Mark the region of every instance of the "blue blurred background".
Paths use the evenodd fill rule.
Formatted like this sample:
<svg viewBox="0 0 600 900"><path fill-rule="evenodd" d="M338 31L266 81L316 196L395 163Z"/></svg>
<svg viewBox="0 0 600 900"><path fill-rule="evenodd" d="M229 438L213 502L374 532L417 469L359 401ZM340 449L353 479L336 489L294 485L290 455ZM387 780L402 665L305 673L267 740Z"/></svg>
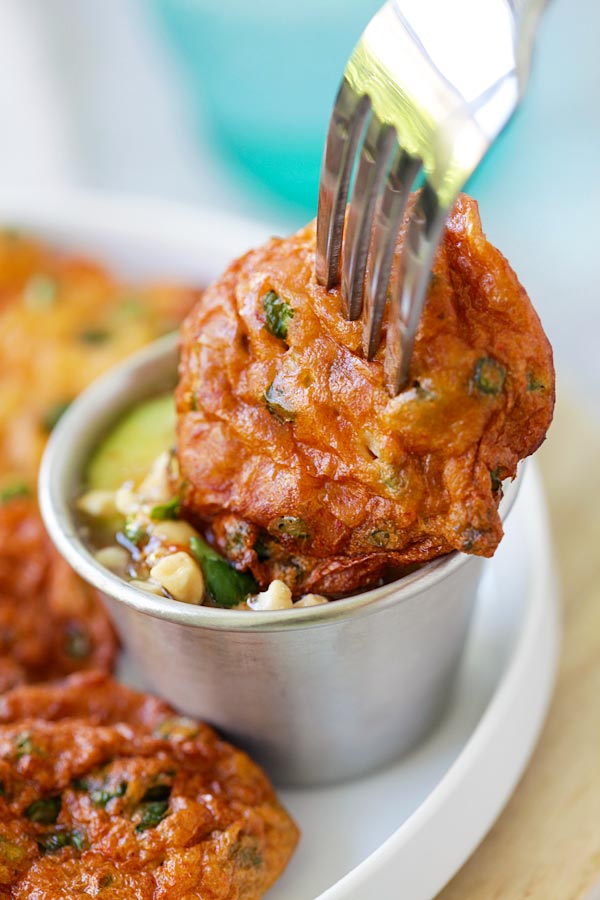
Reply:
<svg viewBox="0 0 600 900"><path fill-rule="evenodd" d="M315 213L321 151L329 114L344 64L359 34L379 3L367 0L305 0L295 3L267 0L97 0L0 0L0 109L4 136L0 146L0 183L29 189L61 184L174 199L210 211L217 208L263 220L274 232L292 231ZM519 113L470 183L469 190L479 200L485 229L510 260L533 299L555 348L560 380L600 420L600 358L596 337L600 332L600 268L597 249L600 184L595 165L600 145L600 5L594 0L552 0L542 21L530 88Z"/></svg>

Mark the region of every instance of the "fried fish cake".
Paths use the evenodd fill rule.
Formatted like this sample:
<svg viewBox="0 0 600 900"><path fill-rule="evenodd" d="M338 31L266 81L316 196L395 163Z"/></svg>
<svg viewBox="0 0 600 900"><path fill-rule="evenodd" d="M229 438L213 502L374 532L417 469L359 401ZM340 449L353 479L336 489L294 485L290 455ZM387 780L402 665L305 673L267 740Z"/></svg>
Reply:
<svg viewBox="0 0 600 900"><path fill-rule="evenodd" d="M340 312L340 294L317 285L314 272L315 228L313 223L287 240L275 239L238 260L204 294L184 324L181 347L180 379L177 391L178 449L188 515L210 526L218 546L238 568L250 568L261 585L282 577L297 594L348 592L375 582L389 566L403 568L455 550L491 557L503 533L498 510L502 479L514 477L518 461L533 452L544 439L554 408L554 376L551 348L531 303L505 258L485 239L475 201L462 195L452 212L437 256L411 363L409 387L391 399L383 384L383 346L370 363L361 352L362 322L346 322Z"/></svg>
<svg viewBox="0 0 600 900"><path fill-rule="evenodd" d="M200 294L193 288L171 284L137 285L119 280L103 267L87 258L61 253L47 245L14 231L0 229L0 405L0 491L22 481L34 488L39 463L49 432L71 400L95 378L134 351L161 335L176 328Z"/></svg>
<svg viewBox="0 0 600 900"><path fill-rule="evenodd" d="M0 893L16 900L47 900L93 896L116 900L258 900L282 872L298 842L298 829L280 804L266 776L245 754L219 738L209 726L176 715L168 705L155 698L134 692L98 673L81 673L54 684L19 687L0 698Z"/></svg>
<svg viewBox="0 0 600 900"><path fill-rule="evenodd" d="M78 579L54 549L46 535L34 497L38 466L50 431L71 400L99 374L157 336L175 328L199 295L195 289L173 285L135 286L118 281L102 267L87 259L62 254L13 230L0 231L0 518L0 692L19 682L62 676L80 668L112 668L116 652L116 637L97 594Z"/></svg>
<svg viewBox="0 0 600 900"><path fill-rule="evenodd" d="M35 501L32 497L16 497L0 506L0 693L23 681L33 681L66 675L80 669L98 668L108 671L113 667L117 650L117 639L98 593L79 578L57 552L46 532Z"/></svg>

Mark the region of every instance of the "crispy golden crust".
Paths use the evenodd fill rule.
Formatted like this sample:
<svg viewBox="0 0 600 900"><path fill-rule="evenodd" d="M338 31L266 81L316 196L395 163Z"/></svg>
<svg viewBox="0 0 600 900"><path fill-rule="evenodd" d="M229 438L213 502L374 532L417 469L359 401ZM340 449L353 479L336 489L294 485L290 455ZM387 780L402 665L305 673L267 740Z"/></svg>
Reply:
<svg viewBox="0 0 600 900"><path fill-rule="evenodd" d="M280 874L297 844L298 832L263 773L245 754L220 739L207 725L176 716L166 703L132 691L98 673L72 675L66 682L17 688L0 699L0 880L0 894L20 900L56 900L94 895L113 900L258 900Z"/></svg>
<svg viewBox="0 0 600 900"><path fill-rule="evenodd" d="M98 668L109 672L113 667L117 650L116 636L98 593L78 578L54 548L45 530L35 501L31 498L17 498L0 506L0 693L23 681L33 681L66 675L81 669Z"/></svg>
<svg viewBox="0 0 600 900"><path fill-rule="evenodd" d="M454 549L491 556L501 537L498 479L515 476L517 462L538 448L552 419L554 380L551 349L528 297L505 259L484 237L475 201L461 195L452 214L437 259L411 365L410 387L391 400L383 385L383 350L369 363L361 355L361 322L345 322L339 311L339 295L317 286L314 275L315 230L312 224L287 240L276 239L232 264L220 280L207 290L184 324L178 396L178 454L187 489L187 513L211 525L218 547L240 568L251 568L262 586L274 577L283 577L297 594L307 590L327 593L350 591L374 582L387 567L417 564ZM265 298L271 290L290 307L285 338L269 332Z"/></svg>

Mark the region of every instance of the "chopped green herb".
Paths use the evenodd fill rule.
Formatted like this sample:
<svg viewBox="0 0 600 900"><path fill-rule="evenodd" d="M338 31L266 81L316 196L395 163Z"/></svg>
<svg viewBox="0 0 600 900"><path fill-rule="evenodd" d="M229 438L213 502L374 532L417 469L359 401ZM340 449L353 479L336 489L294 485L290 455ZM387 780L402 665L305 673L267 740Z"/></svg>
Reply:
<svg viewBox="0 0 600 900"><path fill-rule="evenodd" d="M194 720L181 716L175 716L167 719L160 723L154 730L154 736L165 739L191 740L199 734L198 724Z"/></svg>
<svg viewBox="0 0 600 900"><path fill-rule="evenodd" d="M90 328L79 333L78 337L81 342L90 345L100 345L105 343L113 336L109 330L100 328Z"/></svg>
<svg viewBox="0 0 600 900"><path fill-rule="evenodd" d="M71 846L80 851L87 845L87 841L83 833L80 831L57 830L37 837L37 842L38 848L43 855L54 853L67 846Z"/></svg>
<svg viewBox="0 0 600 900"><path fill-rule="evenodd" d="M168 800L170 796L172 788L171 785L165 784L157 784L148 788L142 798L142 802L160 802Z"/></svg>
<svg viewBox="0 0 600 900"><path fill-rule="evenodd" d="M136 832L140 833L159 824L162 819L167 815L169 806L168 800L163 801L149 802L140 807L141 815L140 821L135 828Z"/></svg>
<svg viewBox="0 0 600 900"><path fill-rule="evenodd" d="M476 364L473 381L477 389L484 394L493 395L499 394L503 388L506 376L506 370L499 362L491 357L482 357Z"/></svg>
<svg viewBox="0 0 600 900"><path fill-rule="evenodd" d="M263 296L263 306L266 318L266 330L274 336L283 340L287 339L288 329L288 322L294 316L294 312L288 303L284 300L274 291L270 290Z"/></svg>
<svg viewBox="0 0 600 900"><path fill-rule="evenodd" d="M33 310L41 310L50 308L54 303L57 297L58 291L58 286L56 280L47 275L39 274L31 277L27 283L24 290L24 301L26 306Z"/></svg>
<svg viewBox="0 0 600 900"><path fill-rule="evenodd" d="M491 486L493 493L497 492L502 486L502 477L501 473L502 469L500 466L495 469L490 471Z"/></svg>
<svg viewBox="0 0 600 900"><path fill-rule="evenodd" d="M0 504L6 503L14 499L30 496L31 492L29 487L23 482L17 482L7 485L0 489Z"/></svg>
<svg viewBox="0 0 600 900"><path fill-rule="evenodd" d="M27 855L27 850L23 847L14 841L8 840L4 835L0 835L0 859L5 863L12 864L21 862L23 858Z"/></svg>
<svg viewBox="0 0 600 900"><path fill-rule="evenodd" d="M258 558L259 562L263 562L270 558L270 551L268 543L264 536L260 535L256 539L253 548Z"/></svg>
<svg viewBox="0 0 600 900"><path fill-rule="evenodd" d="M465 533L465 537L461 548L462 552L467 553L471 551L474 545L483 535L481 531L475 528L468 528Z"/></svg>
<svg viewBox="0 0 600 900"><path fill-rule="evenodd" d="M98 883L100 889L102 889L111 886L115 880L111 874L106 874L100 878Z"/></svg>
<svg viewBox="0 0 600 900"><path fill-rule="evenodd" d="M38 824L50 825L55 823L61 810L61 795L56 795L46 798L42 798L33 802L25 809L24 814L29 820Z"/></svg>
<svg viewBox="0 0 600 900"><path fill-rule="evenodd" d="M292 538L301 540L309 538L309 531L308 527L302 518L293 516L283 516L273 521L273 527L280 533Z"/></svg>
<svg viewBox="0 0 600 900"><path fill-rule="evenodd" d="M29 733L27 732L22 732L15 737L15 758L20 759L25 756L30 755L35 755L41 757L46 755L34 743Z"/></svg>
<svg viewBox="0 0 600 900"><path fill-rule="evenodd" d="M532 392L545 391L546 387L545 383L537 378L531 371L527 375L527 391Z"/></svg>
<svg viewBox="0 0 600 900"><path fill-rule="evenodd" d="M71 401L62 401L52 405L48 410L44 416L42 422L43 427L46 432L51 432L70 405Z"/></svg>
<svg viewBox="0 0 600 900"><path fill-rule="evenodd" d="M147 532L141 523L134 519L127 519L123 526L123 533L126 539L132 544L137 547L148 537Z"/></svg>
<svg viewBox="0 0 600 900"><path fill-rule="evenodd" d="M66 628L64 640L64 650L67 656L73 659L83 660L89 657L92 648L89 635L77 622L69 622Z"/></svg>
<svg viewBox="0 0 600 900"><path fill-rule="evenodd" d="M108 803L113 799L123 797L126 793L128 787L127 782L124 781L119 783L115 790L111 791L104 789L98 789L90 792L90 797L93 803L101 808L105 808Z"/></svg>
<svg viewBox="0 0 600 900"><path fill-rule="evenodd" d="M269 385L264 395L265 403L268 411L282 424L293 421L295 417L295 413L286 403L285 393L281 387L276 386L274 382Z"/></svg>
<svg viewBox="0 0 600 900"><path fill-rule="evenodd" d="M71 782L74 789L78 791L84 792L88 792L90 788L89 782L85 779L75 778Z"/></svg>
<svg viewBox="0 0 600 900"><path fill-rule="evenodd" d="M235 853L236 859L240 866L246 868L257 868L261 866L263 862L263 858L255 845L250 845L248 846L239 846Z"/></svg>
<svg viewBox="0 0 600 900"><path fill-rule="evenodd" d="M154 506L150 513L151 518L157 520L174 520L178 518L180 511L180 501L179 497L174 497L168 502Z"/></svg>
<svg viewBox="0 0 600 900"><path fill-rule="evenodd" d="M248 523L242 522L238 524L231 525L226 528L225 545L226 552L228 557L234 557L245 551L249 537L250 529Z"/></svg>
<svg viewBox="0 0 600 900"><path fill-rule="evenodd" d="M383 460L380 464L380 476L383 484L392 494L398 494L407 489L407 478L404 472L392 464Z"/></svg>
<svg viewBox="0 0 600 900"><path fill-rule="evenodd" d="M385 547L389 545L390 535L388 531L381 529L379 529L372 532L369 537L370 543L377 547Z"/></svg>
<svg viewBox="0 0 600 900"><path fill-rule="evenodd" d="M259 588L252 575L246 572L240 572L235 569L202 539L195 536L190 539L190 548L193 555L200 564L203 572L208 592L211 598L218 606L227 607L235 606L244 601L248 595L256 592Z"/></svg>
<svg viewBox="0 0 600 900"><path fill-rule="evenodd" d="M135 297L124 297L118 308L118 314L124 318L134 318L140 315L144 312L146 307L142 301Z"/></svg>

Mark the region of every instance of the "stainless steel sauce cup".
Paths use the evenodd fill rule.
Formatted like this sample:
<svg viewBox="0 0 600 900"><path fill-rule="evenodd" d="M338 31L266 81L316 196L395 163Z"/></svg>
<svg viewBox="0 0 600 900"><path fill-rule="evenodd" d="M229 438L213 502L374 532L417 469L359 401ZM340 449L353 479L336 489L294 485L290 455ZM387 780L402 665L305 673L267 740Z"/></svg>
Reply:
<svg viewBox="0 0 600 900"><path fill-rule="evenodd" d="M237 611L194 606L161 598L131 586L100 565L86 546L74 512L74 501L81 491L86 463L97 444L126 409L175 384L176 340L170 337L150 345L97 381L75 401L55 429L43 461L40 477L40 504L46 526L60 552L84 579L101 591L127 650L147 685L183 712L206 719L262 763L276 783L312 785L358 776L397 758L423 737L439 718L449 694L465 642L478 584L486 560L454 552L391 584L321 606L272 612ZM503 516L507 512L516 491L511 489L503 501Z"/></svg>

